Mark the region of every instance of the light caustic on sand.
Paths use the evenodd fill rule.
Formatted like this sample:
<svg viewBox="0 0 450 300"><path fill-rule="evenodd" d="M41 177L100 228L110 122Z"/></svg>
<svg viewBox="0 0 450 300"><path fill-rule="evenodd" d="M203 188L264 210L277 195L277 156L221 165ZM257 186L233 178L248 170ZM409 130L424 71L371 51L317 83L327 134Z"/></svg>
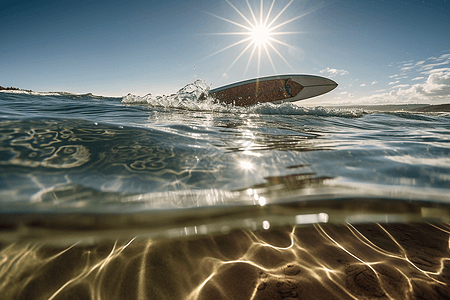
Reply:
<svg viewBox="0 0 450 300"><path fill-rule="evenodd" d="M14 244L1 249L0 274L0 293L7 299L65 299L73 295L90 299L279 299L324 298L328 299L405 299L423 296L441 298L450 297L449 225L415 224L317 225L302 227L288 227L257 231L236 231L223 235L201 235L174 239L148 240L135 239L125 242L107 243L91 246L74 245L65 249L56 248L40 244Z"/></svg>

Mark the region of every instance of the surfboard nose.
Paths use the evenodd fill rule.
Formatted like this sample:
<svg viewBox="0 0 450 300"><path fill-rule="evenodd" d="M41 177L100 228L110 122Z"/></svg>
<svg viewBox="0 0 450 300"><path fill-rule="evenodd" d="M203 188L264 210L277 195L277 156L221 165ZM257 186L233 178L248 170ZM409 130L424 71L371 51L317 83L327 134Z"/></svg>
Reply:
<svg viewBox="0 0 450 300"><path fill-rule="evenodd" d="M331 89L330 91L334 89L338 86L338 85L339 84L334 81L330 79L327 79L329 83L328 84L333 87Z"/></svg>
<svg viewBox="0 0 450 300"><path fill-rule="evenodd" d="M299 76L293 76L292 79L300 84L305 87L320 86L329 86L334 88L338 85L337 84L336 82L328 78L323 77L314 75L303 75Z"/></svg>
<svg viewBox="0 0 450 300"><path fill-rule="evenodd" d="M334 86L333 89L337 87L338 85L339 84L334 81L330 79L326 78L325 78L328 82L329 85Z"/></svg>
<svg viewBox="0 0 450 300"><path fill-rule="evenodd" d="M338 85L336 82L330 79L318 76L310 75L309 76L295 77L292 79L294 80L303 86L303 90L301 94L297 97L296 97L295 101L300 100L306 99L327 93L335 89Z"/></svg>
<svg viewBox="0 0 450 300"><path fill-rule="evenodd" d="M334 81L333 80L326 78L322 78L324 79L324 83L323 85L324 87L328 87L330 89L325 92L325 93L331 91L337 87L339 85Z"/></svg>

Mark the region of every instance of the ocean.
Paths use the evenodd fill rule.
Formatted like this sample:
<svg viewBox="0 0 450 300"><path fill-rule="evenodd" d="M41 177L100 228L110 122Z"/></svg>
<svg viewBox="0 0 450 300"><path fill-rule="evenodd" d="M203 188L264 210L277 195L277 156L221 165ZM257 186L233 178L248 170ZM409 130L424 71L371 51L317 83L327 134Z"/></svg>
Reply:
<svg viewBox="0 0 450 300"><path fill-rule="evenodd" d="M317 292L316 298L356 299L421 297L432 299L447 299L450 276L449 254L450 214L450 113L417 111L422 105L379 107L302 107L302 102L238 107L218 103L212 98L198 100L210 87L201 80L183 86L176 94L165 96L154 95L113 97L55 92L1 91L0 96L0 292L2 299L264 299L307 298Z"/></svg>

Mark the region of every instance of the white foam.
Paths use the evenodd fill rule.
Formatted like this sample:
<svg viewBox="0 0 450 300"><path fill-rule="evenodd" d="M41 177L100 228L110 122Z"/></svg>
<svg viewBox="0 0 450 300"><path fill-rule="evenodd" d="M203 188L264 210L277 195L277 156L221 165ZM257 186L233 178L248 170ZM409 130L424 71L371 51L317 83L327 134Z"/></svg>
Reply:
<svg viewBox="0 0 450 300"><path fill-rule="evenodd" d="M220 103L215 99L209 96L210 86L204 81L199 79L192 83L188 84L182 88L175 94L167 95L155 96L150 93L144 96L129 94L122 98L122 103L127 104L146 104L157 107L174 108L178 108L190 110L213 111L227 112L234 109L232 106Z"/></svg>
<svg viewBox="0 0 450 300"><path fill-rule="evenodd" d="M251 113L267 115L298 115L321 116L328 117L332 116L341 117L359 117L364 115L365 113L363 109L341 109L329 108L320 106L314 107L303 107L295 103L285 102L286 103L278 104L266 103L253 106L247 108L248 112Z"/></svg>

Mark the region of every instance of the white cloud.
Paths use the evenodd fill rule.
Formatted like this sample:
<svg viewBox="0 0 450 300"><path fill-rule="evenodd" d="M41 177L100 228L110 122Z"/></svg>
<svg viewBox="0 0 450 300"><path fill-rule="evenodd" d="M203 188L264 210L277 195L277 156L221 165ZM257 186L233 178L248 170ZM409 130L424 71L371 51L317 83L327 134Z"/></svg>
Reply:
<svg viewBox="0 0 450 300"><path fill-rule="evenodd" d="M365 84L364 83L359 86L364 87L367 85Z"/></svg>
<svg viewBox="0 0 450 300"><path fill-rule="evenodd" d="M415 81L420 80L425 78L423 77L416 77L412 79L411 80L411 81Z"/></svg>
<svg viewBox="0 0 450 300"><path fill-rule="evenodd" d="M373 81L372 84L373 85L379 82L376 81Z"/></svg>
<svg viewBox="0 0 450 300"><path fill-rule="evenodd" d="M432 72L425 83L421 85L419 84L412 86L420 93L431 96L439 96L437 97L445 96L450 98L450 69L445 71L440 71Z"/></svg>
<svg viewBox="0 0 450 300"><path fill-rule="evenodd" d="M389 82L388 85L391 85L399 83L398 79L397 81L393 82Z"/></svg>
<svg viewBox="0 0 450 300"><path fill-rule="evenodd" d="M339 94L348 94L346 93L348 92L344 91Z"/></svg>
<svg viewBox="0 0 450 300"><path fill-rule="evenodd" d="M445 61L441 62L438 63L422 65L418 70L419 71L423 71L430 70L438 66L446 65L450 63L450 60Z"/></svg>
<svg viewBox="0 0 450 300"><path fill-rule="evenodd" d="M450 68L438 68L440 69L435 69L422 72L422 74L428 74L437 73L446 72L450 72Z"/></svg>
<svg viewBox="0 0 450 300"><path fill-rule="evenodd" d="M397 74L389 76L389 78L394 78L399 76L400 75Z"/></svg>
<svg viewBox="0 0 450 300"><path fill-rule="evenodd" d="M397 85L393 87L391 87L391 89L402 88L411 86L408 84L400 84L402 85Z"/></svg>
<svg viewBox="0 0 450 300"><path fill-rule="evenodd" d="M403 67L399 69L402 71L406 71L411 70L415 67L413 66L406 66L408 67Z"/></svg>
<svg viewBox="0 0 450 300"><path fill-rule="evenodd" d="M404 61L397 63L399 64L406 65L411 63L415 60L407 60L409 61Z"/></svg>
<svg viewBox="0 0 450 300"><path fill-rule="evenodd" d="M382 89L374 91L376 93L383 92L387 90L385 89Z"/></svg>
<svg viewBox="0 0 450 300"><path fill-rule="evenodd" d="M420 61L416 63L416 66L421 65L426 62L424 61Z"/></svg>
<svg viewBox="0 0 450 300"><path fill-rule="evenodd" d="M345 70L341 69L341 70L336 69L327 67L326 69L320 71L320 73L328 73L330 77L337 75L344 75L349 74L349 72Z"/></svg>
<svg viewBox="0 0 450 300"><path fill-rule="evenodd" d="M444 54L442 55L438 58L437 59L437 60L441 60L450 59L450 53L446 53L448 54Z"/></svg>

